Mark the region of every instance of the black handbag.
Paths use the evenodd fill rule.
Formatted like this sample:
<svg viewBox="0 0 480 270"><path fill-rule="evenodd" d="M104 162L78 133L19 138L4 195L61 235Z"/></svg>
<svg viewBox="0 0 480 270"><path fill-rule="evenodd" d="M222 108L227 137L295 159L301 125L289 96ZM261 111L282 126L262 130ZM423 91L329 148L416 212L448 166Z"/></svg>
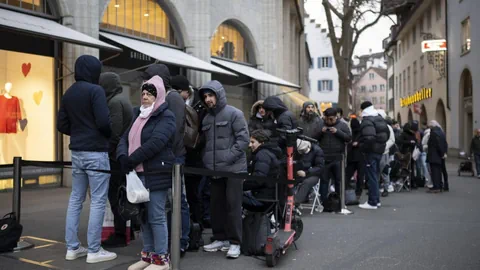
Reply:
<svg viewBox="0 0 480 270"><path fill-rule="evenodd" d="M145 208L143 204L133 204L128 201L127 196L126 188L123 184L119 187L118 194L118 212L121 217L126 221L131 220L140 224L144 217L145 212Z"/></svg>
<svg viewBox="0 0 480 270"><path fill-rule="evenodd" d="M19 224L16 217L13 212L5 215L0 221L0 252L8 252L13 251L14 248L17 247L17 244L20 239L23 229L23 225Z"/></svg>

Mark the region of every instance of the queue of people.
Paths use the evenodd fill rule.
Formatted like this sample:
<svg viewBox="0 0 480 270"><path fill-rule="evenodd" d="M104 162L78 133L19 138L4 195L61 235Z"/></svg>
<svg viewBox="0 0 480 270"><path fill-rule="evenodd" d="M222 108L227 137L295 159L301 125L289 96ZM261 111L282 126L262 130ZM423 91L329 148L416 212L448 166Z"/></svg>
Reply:
<svg viewBox="0 0 480 270"><path fill-rule="evenodd" d="M57 124L58 131L70 137L73 171L73 184L67 212L66 229L67 261L86 256L87 264L116 259L115 253L104 250L101 246L125 246L125 221L118 212L117 193L119 186L125 185L125 175L134 170L150 194L150 201L144 204L145 214L138 225L141 230L143 245L140 260L127 269L163 270L169 268L168 199L172 181L170 173L150 174L155 171L171 167L175 163L217 171L235 173L246 173L271 178L271 182L257 182L234 178L184 175L181 202L182 231L180 247L182 256L189 249L191 224L196 222L201 228L212 227L212 243L203 246L203 250L208 252L225 251L228 258L237 258L241 255L242 231L242 209L261 209L266 206L262 199L275 199L275 181L285 169L286 136L276 129L302 128L303 135L316 139L318 143L297 139L295 175L299 183L296 187L295 200L297 206L308 201L312 188L318 184L321 202L325 203L331 192L340 192L341 172L345 170L347 182L354 178L356 195L360 198L364 187L368 188L368 199L359 208L374 210L381 206L380 193L393 191L390 175L390 163L396 152L412 155L416 148L422 153L416 175L412 172L412 188L417 177L425 177L432 193L449 190L445 166L447 145L444 132L436 121L431 121L423 134L410 123L405 124L402 131L397 123L388 118L383 111L377 111L369 101L361 103L362 115L345 120L342 109L329 108L320 113L313 102L306 102L298 119L276 95L254 103L248 123L242 111L228 104L224 87L217 81L210 81L198 89L194 88L185 76L171 76L167 66L160 64L153 64L145 70L140 95L141 106L133 109L129 102L121 96L122 89L119 76L111 72L101 73L102 65L96 57L84 55L78 58L75 65L75 83L67 90L62 99ZM88 248L81 246L78 236L79 218L89 186L91 201L88 234ZM110 202L115 221L115 234L102 243L100 239L107 198ZM472 144L476 160L480 160L480 129ZM111 175L94 170L113 170ZM346 158L346 169L341 166L342 158ZM247 158L248 147L251 155Z"/></svg>

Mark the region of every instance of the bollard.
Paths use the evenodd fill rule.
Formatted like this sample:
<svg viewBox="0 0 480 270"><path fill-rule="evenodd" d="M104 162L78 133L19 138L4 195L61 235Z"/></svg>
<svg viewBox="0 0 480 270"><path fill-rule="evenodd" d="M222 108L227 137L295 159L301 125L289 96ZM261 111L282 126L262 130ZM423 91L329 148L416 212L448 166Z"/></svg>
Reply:
<svg viewBox="0 0 480 270"><path fill-rule="evenodd" d="M182 177L182 166L179 164L175 164L173 169L172 186L172 211L171 234L171 249L170 247L171 255L171 270L179 270L180 254L180 248L181 222L181 211Z"/></svg>
<svg viewBox="0 0 480 270"><path fill-rule="evenodd" d="M14 167L13 174L13 187L12 212L14 212L18 223L20 224L21 212L21 191L22 169L22 157L14 157L13 163ZM29 242L22 239L20 239L18 243L16 248L14 248L14 251L18 251L30 248L35 245Z"/></svg>
<svg viewBox="0 0 480 270"><path fill-rule="evenodd" d="M340 212L337 212L338 214L347 215L353 214L353 212L347 209L346 205L345 204L345 168L346 170L345 161L345 155L342 155L341 166L341 175L340 192L341 208Z"/></svg>

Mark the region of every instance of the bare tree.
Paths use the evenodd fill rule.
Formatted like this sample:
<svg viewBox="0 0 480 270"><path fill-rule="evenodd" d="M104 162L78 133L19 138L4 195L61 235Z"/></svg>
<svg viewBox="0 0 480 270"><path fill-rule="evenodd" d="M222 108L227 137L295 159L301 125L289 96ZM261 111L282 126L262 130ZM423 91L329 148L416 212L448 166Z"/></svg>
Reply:
<svg viewBox="0 0 480 270"><path fill-rule="evenodd" d="M331 42L335 61L339 77L339 99L338 106L348 111L349 97L349 90L352 84L350 76L350 66L354 50L358 42L360 36L365 30L374 25L379 21L382 15L381 10L381 0L323 0L322 4L325 10L329 33L329 37ZM336 20L341 22L340 28L341 32L337 33L335 25ZM366 17L367 14L374 14L376 19L368 21Z"/></svg>

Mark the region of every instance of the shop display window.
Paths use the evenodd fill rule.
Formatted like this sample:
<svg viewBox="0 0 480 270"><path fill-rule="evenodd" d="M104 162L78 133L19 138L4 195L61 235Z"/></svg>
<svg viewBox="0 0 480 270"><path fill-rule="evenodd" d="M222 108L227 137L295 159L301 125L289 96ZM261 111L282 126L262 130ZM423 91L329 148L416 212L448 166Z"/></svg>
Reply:
<svg viewBox="0 0 480 270"><path fill-rule="evenodd" d="M14 156L19 156L25 159L32 160L55 161L55 98L54 75L54 59L50 57L0 50L0 164L11 164Z"/></svg>
<svg viewBox="0 0 480 270"><path fill-rule="evenodd" d="M220 25L216 30L212 38L211 45L211 55L223 58L225 58L240 62L249 62L247 50L245 44L245 40L244 38L235 26L227 22Z"/></svg>

